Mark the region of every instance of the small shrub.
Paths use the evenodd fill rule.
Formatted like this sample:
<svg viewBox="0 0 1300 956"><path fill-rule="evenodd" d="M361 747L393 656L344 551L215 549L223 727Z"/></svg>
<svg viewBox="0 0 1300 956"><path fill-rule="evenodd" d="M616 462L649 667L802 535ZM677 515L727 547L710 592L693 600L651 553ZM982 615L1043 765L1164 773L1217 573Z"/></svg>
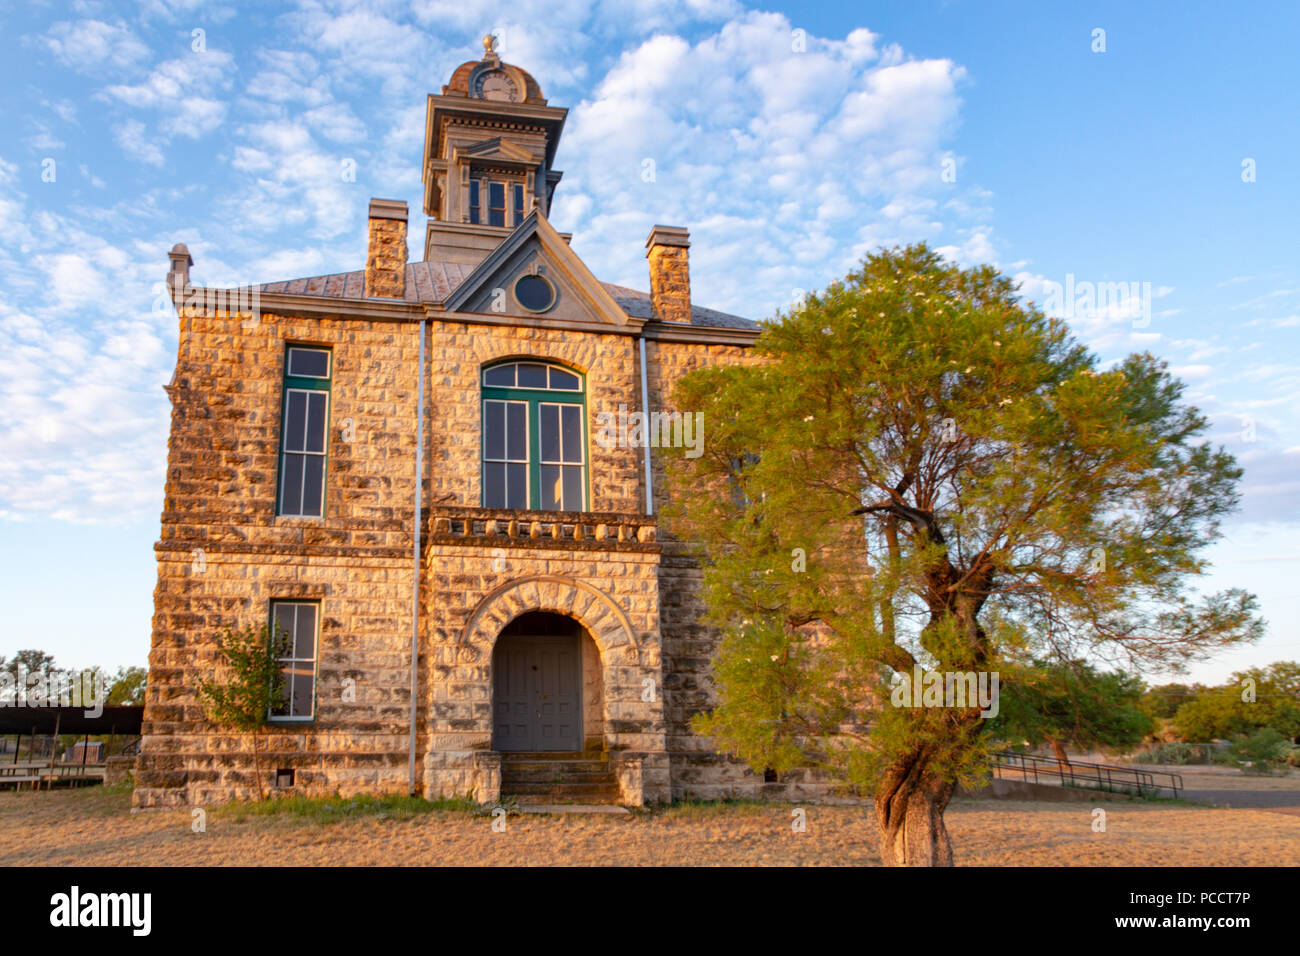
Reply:
<svg viewBox="0 0 1300 956"><path fill-rule="evenodd" d="M1292 747L1288 739L1275 729L1270 727L1265 727L1239 739L1234 745L1231 752L1241 763L1245 764L1248 772L1270 774L1277 768L1285 764L1292 751Z"/></svg>

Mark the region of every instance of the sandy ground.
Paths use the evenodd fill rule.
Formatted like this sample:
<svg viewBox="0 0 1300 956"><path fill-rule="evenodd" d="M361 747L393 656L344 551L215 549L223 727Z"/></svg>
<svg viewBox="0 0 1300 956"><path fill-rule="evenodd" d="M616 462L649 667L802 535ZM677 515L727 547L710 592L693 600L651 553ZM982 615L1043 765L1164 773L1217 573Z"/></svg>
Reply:
<svg viewBox="0 0 1300 956"><path fill-rule="evenodd" d="M807 806L807 832L791 832L791 807L782 805L674 808L626 816L528 815L509 817L506 832L493 832L490 818L459 811L440 811L405 819L350 819L324 824L288 816L239 818L220 811L208 812L206 833L192 832L190 810L129 812L129 794L93 788L73 791L0 793L0 865L718 865L879 865L874 823L863 809ZM1094 832L1090 804L1042 804L970 800L954 802L946 815L958 865L1300 865L1300 816L1260 810L1203 808L1163 804L1107 803L1106 832Z"/></svg>

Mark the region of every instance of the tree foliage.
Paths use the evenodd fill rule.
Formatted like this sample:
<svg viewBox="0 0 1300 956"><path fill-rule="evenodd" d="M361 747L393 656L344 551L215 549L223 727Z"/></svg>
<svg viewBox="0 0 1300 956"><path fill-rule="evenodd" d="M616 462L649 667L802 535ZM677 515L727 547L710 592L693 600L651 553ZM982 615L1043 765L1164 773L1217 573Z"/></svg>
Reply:
<svg viewBox="0 0 1300 956"><path fill-rule="evenodd" d="M1280 661L1263 668L1250 668L1233 674L1231 680L1224 685L1207 689L1179 707L1171 721L1184 740L1202 742L1217 739L1229 739L1265 728L1271 728L1288 738L1300 737L1300 662Z"/></svg>
<svg viewBox="0 0 1300 956"><path fill-rule="evenodd" d="M1151 355L1134 354L1108 368L1071 338L1066 325L1019 301L1013 284L989 267L960 270L921 245L873 254L851 275L764 326L752 364L699 369L680 380L674 404L706 417L704 454L672 462L676 480L692 490L666 515L673 534L701 543L706 600L726 636L716 660L719 704L696 725L757 768L813 762L857 788L874 788L886 862L950 862L942 813L957 779L975 772L987 735L976 710L882 707L890 680L915 668L985 672L1036 658L1176 667L1261 632L1253 597L1238 590L1197 598L1187 586L1206 567L1198 552L1217 537L1219 520L1235 506L1240 469L1229 454L1202 441L1206 418L1181 401L1182 385Z"/></svg>
<svg viewBox="0 0 1300 956"><path fill-rule="evenodd" d="M197 690L210 720L254 735L253 745L255 772L260 797L265 797L257 742L269 721L272 709L283 701L286 683L280 659L288 654L290 642L287 633L269 624L237 631L228 629L216 638L223 665L217 680L199 679Z"/></svg>
<svg viewBox="0 0 1300 956"><path fill-rule="evenodd" d="M126 705L143 705L145 701L145 691L147 676L147 668L133 666L119 668L109 683L106 703L113 706Z"/></svg>
<svg viewBox="0 0 1300 956"><path fill-rule="evenodd" d="M1065 745L1080 748L1131 749L1153 729L1153 719L1139 706L1143 688L1140 678L1122 672L1102 671L1085 661L1055 662L1044 659L1002 675L999 715L990 722L989 731L997 740L1034 745L1048 743L1063 759Z"/></svg>

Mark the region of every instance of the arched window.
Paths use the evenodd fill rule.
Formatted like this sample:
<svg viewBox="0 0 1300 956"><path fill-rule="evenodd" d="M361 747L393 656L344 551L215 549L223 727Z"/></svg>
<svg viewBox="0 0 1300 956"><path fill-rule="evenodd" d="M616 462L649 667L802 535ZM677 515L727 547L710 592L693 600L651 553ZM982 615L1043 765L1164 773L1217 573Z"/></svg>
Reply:
<svg viewBox="0 0 1300 956"><path fill-rule="evenodd" d="M484 507L557 511L587 511L586 436L585 396L582 376L560 366L535 362L513 361L484 368L482 375L482 494Z"/></svg>

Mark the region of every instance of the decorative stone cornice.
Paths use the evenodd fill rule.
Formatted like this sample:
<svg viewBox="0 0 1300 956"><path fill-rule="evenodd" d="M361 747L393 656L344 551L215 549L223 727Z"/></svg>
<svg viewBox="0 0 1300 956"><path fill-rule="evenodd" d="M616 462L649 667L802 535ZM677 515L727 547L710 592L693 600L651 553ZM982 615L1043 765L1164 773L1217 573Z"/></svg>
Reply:
<svg viewBox="0 0 1300 956"><path fill-rule="evenodd" d="M564 512L524 511L456 506L434 506L429 509L428 536L432 543L447 545L469 545L484 548L541 548L574 551L625 551L658 554L657 521L653 516L604 512Z"/></svg>

